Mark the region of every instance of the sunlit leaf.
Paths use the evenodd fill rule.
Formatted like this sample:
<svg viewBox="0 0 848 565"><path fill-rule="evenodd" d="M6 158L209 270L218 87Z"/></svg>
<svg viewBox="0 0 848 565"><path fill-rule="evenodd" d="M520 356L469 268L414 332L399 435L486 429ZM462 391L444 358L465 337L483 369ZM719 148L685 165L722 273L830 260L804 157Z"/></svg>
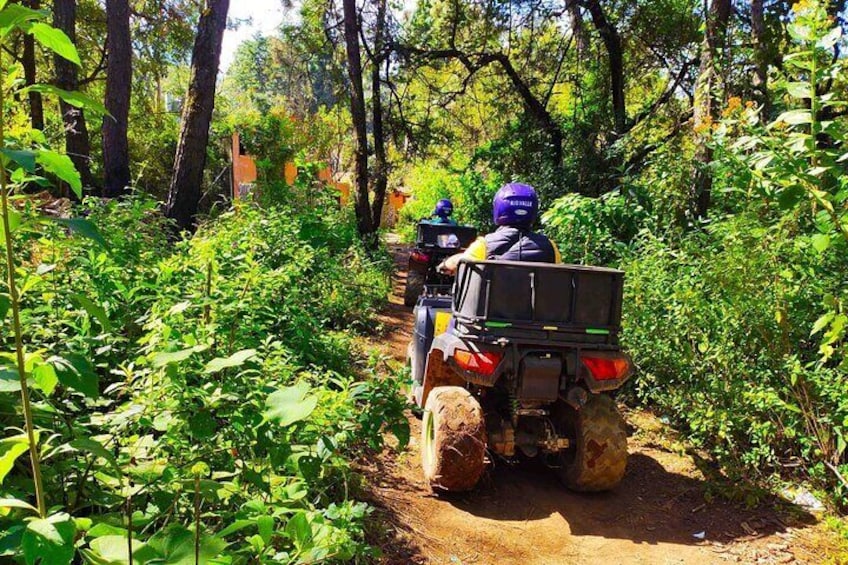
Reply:
<svg viewBox="0 0 848 565"><path fill-rule="evenodd" d="M22 218L21 214L14 209L10 207L8 211L9 229L11 233L14 233L19 226L20 226L22 222ZM6 240L5 233L4 229L0 228L0 243L4 243Z"/></svg>
<svg viewBox="0 0 848 565"><path fill-rule="evenodd" d="M786 111L779 115L776 121L779 122L784 122L790 125L808 124L812 122L811 111L804 109L796 109L794 110Z"/></svg>
<svg viewBox="0 0 848 565"><path fill-rule="evenodd" d="M785 85L787 93L794 97L803 99L811 97L811 85L807 82L790 82Z"/></svg>
<svg viewBox="0 0 848 565"><path fill-rule="evenodd" d="M24 509L32 512L36 514L38 513L38 509L27 502L14 498L0 498L0 508L13 508Z"/></svg>
<svg viewBox="0 0 848 565"><path fill-rule="evenodd" d="M303 381L292 386L283 388L269 395L266 401L266 408L264 415L264 421L275 421L282 426L287 426L307 418L316 408L318 400L316 396L307 396L309 389L309 385Z"/></svg>
<svg viewBox="0 0 848 565"><path fill-rule="evenodd" d="M58 514L45 519L38 518L28 522L26 530L23 535L21 545L26 565L33 565L37 562L53 565L66 565L71 563L75 553L74 542L76 527L68 514Z"/></svg>
<svg viewBox="0 0 848 565"><path fill-rule="evenodd" d="M206 366L204 370L205 373L213 373L228 368L240 366L248 360L252 358L256 355L256 351L252 349L246 349L235 353L226 358L216 358L210 361Z"/></svg>
<svg viewBox="0 0 848 565"><path fill-rule="evenodd" d="M37 84L22 89L22 94L31 91L40 93L44 95L54 96L59 98L68 104L77 108L85 109L90 114L98 116L105 116L109 114L102 102L81 92L64 90L52 85L42 84Z"/></svg>
<svg viewBox="0 0 848 565"><path fill-rule="evenodd" d="M44 14L28 8L16 3L3 7L0 13L0 41L16 27L27 22L40 20L44 18ZM6 2L2 2L4 5Z"/></svg>
<svg viewBox="0 0 848 565"><path fill-rule="evenodd" d="M126 535L116 535L112 534L98 537L90 542L89 546L94 555L99 558L110 564L128 564L129 549ZM134 539L132 546L133 563L151 563L162 557L157 551L145 543Z"/></svg>
<svg viewBox="0 0 848 565"><path fill-rule="evenodd" d="M50 364L43 363L34 367L31 374L34 381L37 386L45 395L50 396L55 389L59 381L54 367Z"/></svg>
<svg viewBox="0 0 848 565"><path fill-rule="evenodd" d="M31 34L36 41L44 47L52 51L58 55L80 66L82 65L76 48L73 43L64 32L45 23L41 22L36 22L31 24L27 27L26 31Z"/></svg>
<svg viewBox="0 0 848 565"><path fill-rule="evenodd" d="M811 238L811 242L813 247L817 252L821 253L828 249L829 245L830 247L831 240L830 236L826 234L814 234Z"/></svg>
<svg viewBox="0 0 848 565"><path fill-rule="evenodd" d="M0 440L0 485L13 467L15 460L29 449L29 442L27 436L23 434L6 438Z"/></svg>
<svg viewBox="0 0 848 565"><path fill-rule="evenodd" d="M78 198L82 198L82 184L80 176L73 163L67 155L47 150L42 150L37 153L36 161L46 171L54 175L69 185Z"/></svg>

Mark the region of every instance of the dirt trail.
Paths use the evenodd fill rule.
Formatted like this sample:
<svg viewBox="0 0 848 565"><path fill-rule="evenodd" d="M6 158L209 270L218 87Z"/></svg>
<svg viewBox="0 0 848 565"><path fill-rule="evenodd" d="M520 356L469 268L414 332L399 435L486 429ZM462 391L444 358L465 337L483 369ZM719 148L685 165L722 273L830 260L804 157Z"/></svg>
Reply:
<svg viewBox="0 0 848 565"><path fill-rule="evenodd" d="M628 471L621 485L610 493L585 495L566 491L547 468L531 465L509 465L497 459L474 492L450 496L434 495L425 483L419 465L418 437L421 423L411 415L412 441L408 451L399 455L390 452L364 465L372 501L390 528L383 544L385 564L498 564L545 565L580 563L698 564L703 563L816 563L822 561L821 527L811 525L816 521L800 509L772 500L751 511L740 505L704 498L710 487L691 456L684 455L683 445L657 418L646 412L627 411L625 415L630 427ZM412 314L401 302L407 251L397 243L392 244L398 266L394 296L381 320L386 331L378 346L401 365L412 330Z"/></svg>

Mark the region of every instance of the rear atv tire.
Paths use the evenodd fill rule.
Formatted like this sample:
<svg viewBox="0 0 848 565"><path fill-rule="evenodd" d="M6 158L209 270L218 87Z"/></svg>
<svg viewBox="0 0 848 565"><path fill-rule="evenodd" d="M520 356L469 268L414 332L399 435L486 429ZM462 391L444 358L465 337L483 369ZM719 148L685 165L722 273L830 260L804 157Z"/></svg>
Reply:
<svg viewBox="0 0 848 565"><path fill-rule="evenodd" d="M592 395L589 401L578 412L564 402L559 406L567 431L569 437L575 438L574 445L560 455L559 479L569 488L577 491L590 492L610 490L619 484L624 475L627 461L627 442L626 425L613 400L607 395Z"/></svg>
<svg viewBox="0 0 848 565"><path fill-rule="evenodd" d="M408 270L406 284L404 294L404 305L408 307L414 306L422 293L425 282L425 276L423 273L413 270Z"/></svg>
<svg viewBox="0 0 848 565"><path fill-rule="evenodd" d="M485 468L486 439L483 412L479 403L466 389L455 386L435 387L430 393L426 403L422 424L421 455L424 475L431 488L454 492L470 490L477 484Z"/></svg>

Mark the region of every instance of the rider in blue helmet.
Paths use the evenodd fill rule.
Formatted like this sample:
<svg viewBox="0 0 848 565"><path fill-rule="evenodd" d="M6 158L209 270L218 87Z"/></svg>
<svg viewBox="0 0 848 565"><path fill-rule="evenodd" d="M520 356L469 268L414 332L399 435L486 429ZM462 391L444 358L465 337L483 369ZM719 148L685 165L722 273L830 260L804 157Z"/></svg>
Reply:
<svg viewBox="0 0 848 565"><path fill-rule="evenodd" d="M494 232L479 238L463 253L455 255L444 261L440 267L447 272L455 272L460 259L522 261L556 263L561 263L560 252L554 243L544 235L532 231L532 226L538 214L539 204L538 196L532 186L521 183L509 183L500 188L493 198L493 221L498 227Z"/></svg>
<svg viewBox="0 0 848 565"><path fill-rule="evenodd" d="M431 215L430 223L433 224L452 225L456 225L456 222L450 218L453 212L453 207L452 202L448 199L440 199L437 203L434 210Z"/></svg>

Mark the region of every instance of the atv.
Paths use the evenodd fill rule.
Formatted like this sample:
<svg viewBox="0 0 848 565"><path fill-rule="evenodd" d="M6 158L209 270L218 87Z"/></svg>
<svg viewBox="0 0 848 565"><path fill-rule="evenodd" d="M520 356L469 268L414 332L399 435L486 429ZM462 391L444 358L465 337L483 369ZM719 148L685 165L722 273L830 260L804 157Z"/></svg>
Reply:
<svg viewBox="0 0 848 565"><path fill-rule="evenodd" d="M410 253L404 297L404 304L409 307L414 306L422 293L425 285L448 285L452 283L453 277L438 272L436 268L444 259L467 248L477 237L477 230L470 226L461 226L446 224L433 224L423 219L418 225L417 230L416 245Z"/></svg>
<svg viewBox="0 0 848 565"><path fill-rule="evenodd" d="M416 304L414 334L408 352L413 382L411 394L416 407L423 410L421 447L424 476L434 490L461 491L474 488L483 473L488 455L514 460L520 457L541 458L569 488L581 491L602 491L614 488L623 478L628 455L625 423L609 393L621 387L633 373L632 359L618 347L624 273L613 269L540 263L462 260L459 265L451 294L442 287L427 288Z"/></svg>

